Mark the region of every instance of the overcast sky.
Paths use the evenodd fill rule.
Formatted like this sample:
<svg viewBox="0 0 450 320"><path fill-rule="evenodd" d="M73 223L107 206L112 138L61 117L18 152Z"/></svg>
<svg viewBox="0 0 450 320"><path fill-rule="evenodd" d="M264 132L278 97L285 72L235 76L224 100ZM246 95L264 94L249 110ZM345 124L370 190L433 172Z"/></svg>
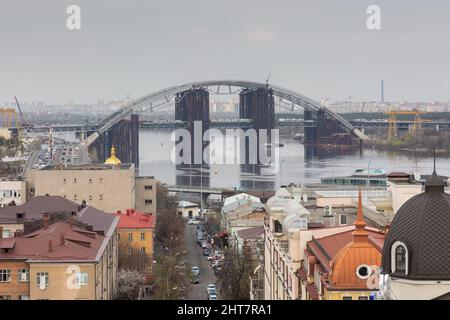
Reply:
<svg viewBox="0 0 450 320"><path fill-rule="evenodd" d="M450 0L309 0L69 0L0 0L0 101L11 101L16 94L22 100L41 100L50 103L61 103L71 99L81 103L93 103L100 99L119 99L128 94L138 97L169 86L197 80L228 79L264 81L268 73L272 73L271 82L299 92L316 99L324 98L343 99L352 94L353 100L380 100L380 81L384 78L386 100L450 100ZM371 31L366 28L366 9L371 3L381 6L382 31ZM66 9L71 3L81 6L81 30L71 31L66 28Z"/></svg>

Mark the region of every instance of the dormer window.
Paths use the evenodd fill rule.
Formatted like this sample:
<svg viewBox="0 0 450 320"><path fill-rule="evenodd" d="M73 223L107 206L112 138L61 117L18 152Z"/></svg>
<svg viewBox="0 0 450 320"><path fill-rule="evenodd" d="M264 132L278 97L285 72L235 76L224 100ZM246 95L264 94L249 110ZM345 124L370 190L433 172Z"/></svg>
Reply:
<svg viewBox="0 0 450 320"><path fill-rule="evenodd" d="M402 242L398 241L393 244L393 245L391 249L391 268L393 273L404 273L406 276L408 273L408 251L406 245Z"/></svg>

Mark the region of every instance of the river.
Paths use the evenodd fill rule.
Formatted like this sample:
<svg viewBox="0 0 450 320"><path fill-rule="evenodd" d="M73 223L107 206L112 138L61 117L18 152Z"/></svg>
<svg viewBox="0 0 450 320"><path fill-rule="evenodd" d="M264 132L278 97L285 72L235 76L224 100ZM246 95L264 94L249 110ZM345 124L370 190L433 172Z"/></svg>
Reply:
<svg viewBox="0 0 450 320"><path fill-rule="evenodd" d="M303 145L290 138L280 137L280 142L285 145L279 149L280 159L278 169L263 168L259 173L257 168L251 167L247 170L242 170L240 164L231 164L211 165L208 169L205 165L201 170L184 171L176 169L176 165L170 160L172 149L174 144L171 140L171 130L140 129L140 174L154 176L159 180L170 185L180 184L187 185L200 185L200 176L203 180L203 186L222 188L238 188L260 190L275 190L282 184L294 183L298 184L320 182L320 178L330 176L346 176L352 174L356 169L377 168L383 169L387 172L400 171L409 173L416 172L423 174L431 174L433 166L433 158L431 153L429 156L415 155L411 153L380 150L366 149L361 152L356 151L352 154L334 154L330 156L319 156L305 157L305 150ZM447 159L437 158L437 172L442 175L450 176L450 166Z"/></svg>

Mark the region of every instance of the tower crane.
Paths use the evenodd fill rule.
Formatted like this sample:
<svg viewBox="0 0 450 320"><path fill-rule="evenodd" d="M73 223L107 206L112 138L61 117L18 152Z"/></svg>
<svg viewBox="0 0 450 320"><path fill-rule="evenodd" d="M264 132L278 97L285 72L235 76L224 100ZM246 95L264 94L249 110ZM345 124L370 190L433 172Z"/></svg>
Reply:
<svg viewBox="0 0 450 320"><path fill-rule="evenodd" d="M389 125L389 129L388 133L389 139L393 139L392 138L397 136L397 115L414 115L413 125L412 123L411 131L415 133L419 131L420 128L421 130L421 125L423 121L421 118L421 115L426 113L427 112L420 111L417 109L413 109L415 110L407 111L399 111L391 110L385 113L385 114L389 115L389 119L388 121Z"/></svg>

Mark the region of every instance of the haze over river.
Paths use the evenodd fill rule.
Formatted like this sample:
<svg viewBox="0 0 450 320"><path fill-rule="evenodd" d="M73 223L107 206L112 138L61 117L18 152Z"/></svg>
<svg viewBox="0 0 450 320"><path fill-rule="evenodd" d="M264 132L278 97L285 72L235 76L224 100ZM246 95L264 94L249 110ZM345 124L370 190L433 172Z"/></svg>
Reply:
<svg viewBox="0 0 450 320"><path fill-rule="evenodd" d="M209 169L205 166L201 172L196 170L191 173L176 169L176 165L171 160L171 154L174 144L171 140L171 130L140 129L140 174L154 176L161 181L170 185L180 184L181 180L183 185L198 185L202 175L204 187L209 183L204 178L209 176L209 182L210 187L227 188L243 187L248 189L263 190L275 190L282 184L295 183L299 184L320 182L320 178L331 176L344 176L351 175L356 169L381 168L387 172L400 171L411 173L416 172L423 174L431 174L433 166L433 156L418 156L408 153L366 149L360 154L359 150L351 154L342 155L338 154L326 157L305 157L304 146L293 139L280 137L280 142L285 145L279 149L281 169L277 168L264 168L260 171L251 169L242 173L240 164L211 165ZM449 159L437 158L437 172L442 175L450 176L450 166Z"/></svg>

